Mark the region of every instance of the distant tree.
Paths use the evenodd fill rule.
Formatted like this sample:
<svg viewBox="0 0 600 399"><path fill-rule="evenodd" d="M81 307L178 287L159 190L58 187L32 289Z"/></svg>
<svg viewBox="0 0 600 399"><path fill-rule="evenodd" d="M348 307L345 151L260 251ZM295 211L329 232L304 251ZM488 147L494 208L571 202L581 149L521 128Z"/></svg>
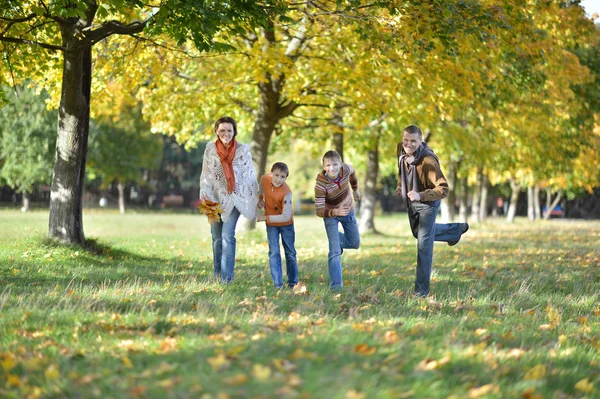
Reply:
<svg viewBox="0 0 600 399"><path fill-rule="evenodd" d="M23 211L29 211L29 195L36 184L50 184L52 180L52 167L54 163L54 151L56 144L56 133L57 111L50 111L46 109L45 100L49 97L45 91L38 95L34 89L17 85L13 90L4 87L6 105L0 109L0 179L17 191L23 194Z"/></svg>
<svg viewBox="0 0 600 399"><path fill-rule="evenodd" d="M127 182L144 183L143 175L144 169L149 170L159 169L162 157L162 140L160 136L152 133L149 124L143 120L139 107L126 107L118 117L93 120L90 126L90 138L88 154L88 176L91 180L100 176L103 186L116 182L119 195L119 209L121 213L125 213L125 203L124 190Z"/></svg>

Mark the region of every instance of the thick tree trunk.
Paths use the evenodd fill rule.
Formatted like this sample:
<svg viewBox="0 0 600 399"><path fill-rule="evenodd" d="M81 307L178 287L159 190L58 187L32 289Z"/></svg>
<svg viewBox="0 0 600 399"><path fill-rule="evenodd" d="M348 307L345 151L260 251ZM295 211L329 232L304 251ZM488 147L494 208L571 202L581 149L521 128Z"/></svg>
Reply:
<svg viewBox="0 0 600 399"><path fill-rule="evenodd" d="M379 135L376 135L371 149L368 150L367 167L365 178L364 192L362 194L360 213L359 230L361 233L370 232L376 233L374 222L374 218L376 199L377 189L376 187L379 170L379 160L378 147Z"/></svg>
<svg viewBox="0 0 600 399"><path fill-rule="evenodd" d="M534 190L533 186L528 186L527 191L527 212L528 218L531 222L535 220L535 213L534 194Z"/></svg>
<svg viewBox="0 0 600 399"><path fill-rule="evenodd" d="M336 111L333 115L332 121L335 130L331 136L331 140L333 149L342 157L342 162L344 159L344 135L343 122L342 115Z"/></svg>
<svg viewBox="0 0 600 399"><path fill-rule="evenodd" d="M125 214L125 201L124 194L125 186L122 182L118 181L117 182L118 198L119 210L121 214Z"/></svg>
<svg viewBox="0 0 600 399"><path fill-rule="evenodd" d="M25 190L22 194L22 205L23 203L21 210L23 212L28 212L30 209L30 193L26 191Z"/></svg>
<svg viewBox="0 0 600 399"><path fill-rule="evenodd" d="M515 179L511 179L510 186L512 191L511 194L510 202L507 214L507 221L511 223L514 221L516 214L518 199L520 191L520 186Z"/></svg>
<svg viewBox="0 0 600 399"><path fill-rule="evenodd" d="M461 191L459 211L458 222L462 223L466 223L468 215L468 177L464 177L460 179Z"/></svg>
<svg viewBox="0 0 600 399"><path fill-rule="evenodd" d="M483 169L480 167L478 167L476 184L473 190L472 199L471 220L474 222L478 222L480 217L480 205L481 191L483 175Z"/></svg>
<svg viewBox="0 0 600 399"><path fill-rule="evenodd" d="M540 189L537 185L534 189L534 208L535 220L540 220L542 216L541 215L541 208L539 192L540 194Z"/></svg>
<svg viewBox="0 0 600 399"><path fill-rule="evenodd" d="M91 47L75 50L79 43L77 37L81 36L83 26L79 24L62 24L61 29L63 45L72 50L63 52L64 61L62 79L62 89L59 113L57 145L51 192L49 224L49 237L66 243L83 244L85 240L82 219L82 194L88 142L92 61L91 56Z"/></svg>
<svg viewBox="0 0 600 399"><path fill-rule="evenodd" d="M447 197L441 201L441 219L443 223L449 223L453 221L456 215L456 189L457 173L459 162L451 160L448 164L446 171L446 177L448 182L449 188L449 193Z"/></svg>

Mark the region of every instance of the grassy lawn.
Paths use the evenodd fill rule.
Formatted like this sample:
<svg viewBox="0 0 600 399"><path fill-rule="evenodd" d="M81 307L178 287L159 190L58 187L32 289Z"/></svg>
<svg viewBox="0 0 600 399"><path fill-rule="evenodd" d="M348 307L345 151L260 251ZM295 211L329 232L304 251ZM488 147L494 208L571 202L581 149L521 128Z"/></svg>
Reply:
<svg viewBox="0 0 600 399"><path fill-rule="evenodd" d="M383 235L363 235L360 251L345 250L343 258L345 288L340 294L328 291L327 241L322 221L313 215L295 218L300 278L307 291L275 290L268 269L266 234L262 223L257 230L239 236L234 284L223 286L213 281L210 229L204 216L192 214L128 214L94 211L84 213L85 235L93 240L94 251L58 246L45 239L48 213L0 210L0 398L274 398L600 398L600 221L552 221L533 223L521 219L511 225L499 220L473 226L456 247L436 243L431 298L415 299L410 294L415 277L416 245L404 214L377 218L376 225Z"/></svg>

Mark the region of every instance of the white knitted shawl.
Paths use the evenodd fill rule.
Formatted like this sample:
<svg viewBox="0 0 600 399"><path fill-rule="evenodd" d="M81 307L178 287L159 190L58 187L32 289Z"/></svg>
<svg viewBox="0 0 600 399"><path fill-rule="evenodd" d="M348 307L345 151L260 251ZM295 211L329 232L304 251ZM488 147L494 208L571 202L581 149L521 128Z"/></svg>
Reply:
<svg viewBox="0 0 600 399"><path fill-rule="evenodd" d="M243 216L249 219L254 219L256 215L256 208L258 200L258 187L249 145L237 143L236 153L232 163L235 177L235 187L232 193L227 193L227 183L219 157L216 150L216 146L214 142L209 142L205 149L202 170L200 178L200 186L199 199L206 198L220 203L224 211L221 217L223 221L227 221L234 207L238 209Z"/></svg>

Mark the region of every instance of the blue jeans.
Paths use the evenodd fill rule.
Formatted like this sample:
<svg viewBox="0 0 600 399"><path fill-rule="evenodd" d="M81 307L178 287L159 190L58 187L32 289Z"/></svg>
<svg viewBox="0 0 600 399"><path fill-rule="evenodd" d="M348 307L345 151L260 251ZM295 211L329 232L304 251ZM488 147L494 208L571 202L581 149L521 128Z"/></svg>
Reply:
<svg viewBox="0 0 600 399"><path fill-rule="evenodd" d="M282 273L282 264L279 241L279 236L281 236L281 240L284 250L286 262L286 268L289 288L295 286L298 282L298 269L296 257L295 242L295 231L293 223L286 226L271 226L267 225L266 228L269 246L269 263L272 278L275 286L279 288L283 288Z"/></svg>
<svg viewBox="0 0 600 399"><path fill-rule="evenodd" d="M226 222L214 222L211 227L213 254L214 274L217 279L221 278L222 283L228 283L232 281L234 277L235 255L236 248L235 229L240 213L235 206Z"/></svg>
<svg viewBox="0 0 600 399"><path fill-rule="evenodd" d="M323 219L329 243L328 264L328 269L331 289L340 289L343 285L342 273L341 256L344 248L358 249L360 245L360 237L357 223L353 209L347 216L337 216ZM338 231L338 224L342 225L343 232Z"/></svg>
<svg viewBox="0 0 600 399"><path fill-rule="evenodd" d="M434 223L439 209L440 201L424 202L413 202L409 201L408 214L411 229L414 236L417 240L417 265L415 285L415 294L421 296L425 296L429 294L430 288L430 280L432 265L434 241L449 242L455 241L459 239L462 233L462 227L461 223L441 224Z"/></svg>

